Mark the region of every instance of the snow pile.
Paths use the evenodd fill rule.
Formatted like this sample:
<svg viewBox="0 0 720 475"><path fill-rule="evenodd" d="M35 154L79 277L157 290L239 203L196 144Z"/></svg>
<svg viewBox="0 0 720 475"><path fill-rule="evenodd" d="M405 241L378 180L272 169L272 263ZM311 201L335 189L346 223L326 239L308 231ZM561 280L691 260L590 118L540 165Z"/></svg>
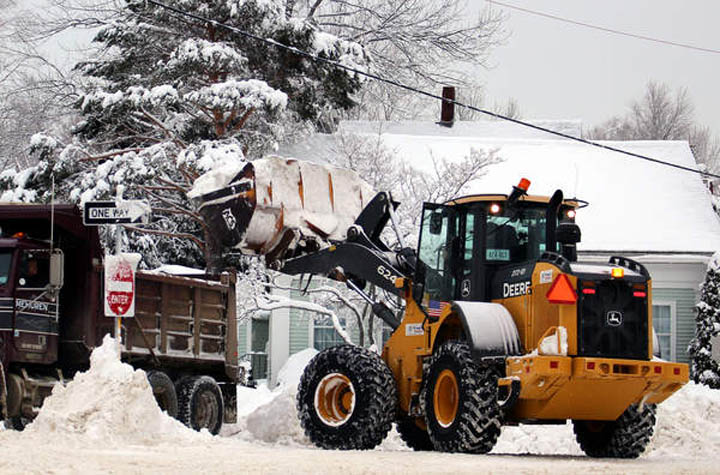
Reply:
<svg viewBox="0 0 720 475"><path fill-rule="evenodd" d="M46 399L38 416L22 435L30 437L37 436L45 440L56 437L65 441L69 435L91 440L93 444L112 446L120 444L139 445L151 445L203 439L211 436L192 431L159 409L144 371L135 369L119 360L117 342L107 334L102 345L94 350L90 358L91 366L88 372L80 373L66 386L57 385L50 396Z"/></svg>
<svg viewBox="0 0 720 475"><path fill-rule="evenodd" d="M305 367L314 356L318 353L316 349L309 348L291 356L278 374L278 385L273 391L269 391L266 386L262 386L256 390L262 392L256 396L266 395L267 399L264 404L256 398L245 401L239 396L239 424L244 423L248 434L256 440L271 443L279 443L283 445L311 445L300 425L295 404L295 399L299 382ZM246 412L247 403L256 405L256 409L249 413L243 422L240 415Z"/></svg>
<svg viewBox="0 0 720 475"><path fill-rule="evenodd" d="M546 455L584 455L576 441L573 433L572 424L568 422L564 425L530 425L508 426L503 427L500 438L492 451L493 454L523 454Z"/></svg>
<svg viewBox="0 0 720 475"><path fill-rule="evenodd" d="M648 450L651 456L658 456L679 455L691 457L715 457L720 446L720 391L703 385L690 382L680 391L658 406L657 419L655 434Z"/></svg>

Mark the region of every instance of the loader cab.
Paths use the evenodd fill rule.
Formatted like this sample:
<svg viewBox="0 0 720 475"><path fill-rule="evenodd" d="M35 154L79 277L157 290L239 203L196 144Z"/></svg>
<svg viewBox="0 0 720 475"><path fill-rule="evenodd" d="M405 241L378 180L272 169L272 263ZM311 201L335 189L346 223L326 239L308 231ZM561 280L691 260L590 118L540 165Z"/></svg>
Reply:
<svg viewBox="0 0 720 475"><path fill-rule="evenodd" d="M445 204L424 203L421 230L418 244L420 265L415 279L421 286L423 304L428 308L453 300L490 301L491 280L500 273L519 274L532 272L532 266L545 251L562 252L556 238L556 230L559 223L574 225L574 213L577 203L561 200L556 206L549 197L525 196L511 200L513 195L474 195L453 200Z"/></svg>

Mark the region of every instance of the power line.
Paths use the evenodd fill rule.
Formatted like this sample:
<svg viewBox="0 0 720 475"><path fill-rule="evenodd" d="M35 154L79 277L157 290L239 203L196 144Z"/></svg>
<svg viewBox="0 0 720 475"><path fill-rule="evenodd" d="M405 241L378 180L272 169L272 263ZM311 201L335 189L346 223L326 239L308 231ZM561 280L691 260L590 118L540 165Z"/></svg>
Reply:
<svg viewBox="0 0 720 475"><path fill-rule="evenodd" d="M659 43L708 53L720 54L720 50L708 48L651 37L623 31L600 26L582 22L521 7L493 0L487 0L488 3L498 5L503 7L554 20L571 24L601 31L608 33Z"/></svg>
<svg viewBox="0 0 720 475"><path fill-rule="evenodd" d="M484 109L455 100L446 99L439 95L401 83L397 81L345 65L337 61L319 56L279 42L269 38L265 38L229 25L192 13L165 4L156 0L146 0L146 2L175 13L182 16L211 24L248 38L278 47L319 62L329 64L341 69L418 94L462 107L499 119L511 122L546 133L582 143L599 148L619 153L647 161L698 174L707 177L720 178L720 175L710 173L617 148L560 132Z"/></svg>

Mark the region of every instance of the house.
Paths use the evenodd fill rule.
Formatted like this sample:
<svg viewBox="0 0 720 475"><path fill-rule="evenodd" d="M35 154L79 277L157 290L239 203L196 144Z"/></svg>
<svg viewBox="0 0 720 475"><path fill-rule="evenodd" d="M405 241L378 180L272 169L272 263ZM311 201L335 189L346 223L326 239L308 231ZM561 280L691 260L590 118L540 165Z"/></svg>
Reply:
<svg viewBox="0 0 720 475"><path fill-rule="evenodd" d="M342 123L340 132L334 136L319 135L304 143L285 150L284 155L305 159L322 159L323 154L333 153L339 135L349 133L378 138L402 160L419 170L432 171L433 157L453 162L461 159L473 150L495 151L501 161L488 167L485 175L469 184L464 194L506 192L524 176L531 180L530 194L548 195L561 188L567 197L576 197L588 202L589 206L579 210L576 219L582 231L582 240L578 247L580 260L607 261L610 256L621 255L635 260L646 266L652 276L653 288L653 323L660 341L662 358L687 363L687 344L694 334L694 307L698 299L698 286L703 281L709 257L720 248L720 223L712 208L709 192L700 175L551 135L515 124L497 121L457 122L451 127L431 122L403 122L385 123L356 121ZM285 357L308 346L323 347L318 338L326 327L289 310L268 315L268 340L273 350L282 347L282 356L271 356L270 375L277 371ZM696 162L686 141L627 141L602 143L613 147L686 167L695 168ZM536 124L580 137L580 125L578 121L546 122Z"/></svg>

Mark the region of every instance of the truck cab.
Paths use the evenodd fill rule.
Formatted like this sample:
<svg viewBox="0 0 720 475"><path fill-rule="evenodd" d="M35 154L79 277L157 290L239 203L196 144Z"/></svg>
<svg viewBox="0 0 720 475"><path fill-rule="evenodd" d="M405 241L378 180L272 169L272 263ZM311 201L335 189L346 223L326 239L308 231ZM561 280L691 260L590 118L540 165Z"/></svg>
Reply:
<svg viewBox="0 0 720 475"><path fill-rule="evenodd" d="M59 315L59 288L51 287L50 276L51 261L56 265L56 260L51 258L49 243L28 238L20 232L8 238L0 238L0 333L5 344L1 345L2 361L25 363L51 364L57 361L59 329L58 325Z"/></svg>

